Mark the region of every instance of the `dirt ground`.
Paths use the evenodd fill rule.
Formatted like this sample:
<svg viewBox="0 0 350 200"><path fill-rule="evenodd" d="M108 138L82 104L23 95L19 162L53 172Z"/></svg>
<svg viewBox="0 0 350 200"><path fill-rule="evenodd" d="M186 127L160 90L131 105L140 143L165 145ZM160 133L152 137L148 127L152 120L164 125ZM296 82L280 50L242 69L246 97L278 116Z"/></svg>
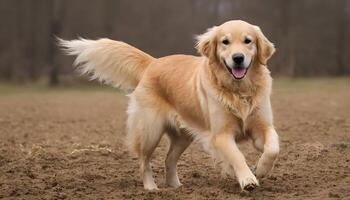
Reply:
<svg viewBox="0 0 350 200"><path fill-rule="evenodd" d="M103 88L61 88L49 90L44 88L7 86L0 85L0 198L11 199L218 199L350 199L350 78L339 79L293 80L277 80L274 84L273 105L275 116L275 124L280 137L281 153L272 174L264 180L260 180L261 186L250 193L242 193L236 180L220 176L220 167L215 167L213 160L204 152L199 144L192 144L179 161L178 170L183 187L176 189L167 188L164 183L164 160L168 143L165 137L155 152L153 166L160 191L150 192L144 191L139 177L138 160L129 155L124 147L125 125L127 98L115 90ZM253 168L259 155L249 142L240 146L246 156L249 166Z"/></svg>

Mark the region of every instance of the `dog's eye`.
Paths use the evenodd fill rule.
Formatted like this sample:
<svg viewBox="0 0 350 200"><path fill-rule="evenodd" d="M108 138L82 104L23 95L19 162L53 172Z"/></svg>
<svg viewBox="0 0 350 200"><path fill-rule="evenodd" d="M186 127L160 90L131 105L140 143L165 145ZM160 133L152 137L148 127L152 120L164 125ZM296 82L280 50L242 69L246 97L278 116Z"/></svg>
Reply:
<svg viewBox="0 0 350 200"><path fill-rule="evenodd" d="M251 40L248 38L247 37L244 41L245 44L247 44L251 43Z"/></svg>
<svg viewBox="0 0 350 200"><path fill-rule="evenodd" d="M229 40L227 39L225 39L221 42L225 45L228 45L229 44Z"/></svg>

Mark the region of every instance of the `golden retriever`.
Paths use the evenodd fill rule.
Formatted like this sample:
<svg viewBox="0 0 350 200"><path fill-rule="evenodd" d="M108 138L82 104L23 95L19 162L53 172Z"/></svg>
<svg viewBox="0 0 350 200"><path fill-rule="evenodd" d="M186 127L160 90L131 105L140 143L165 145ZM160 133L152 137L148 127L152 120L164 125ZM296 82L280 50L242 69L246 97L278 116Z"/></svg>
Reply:
<svg viewBox="0 0 350 200"><path fill-rule="evenodd" d="M151 156L163 135L167 135L170 140L170 147L165 161L166 171L166 182L169 186L177 188L181 185L177 173L176 167L178 159L193 140L200 141L209 152L222 164L224 171L236 177L242 190L251 190L259 185L258 178L264 178L272 168L279 152L279 139L274 127L270 99L272 80L266 64L275 51L274 45L265 37L259 27L240 20L234 20L212 28L198 37L197 50L202 56L198 57L187 55L173 55L160 58L155 58L123 42L106 39L92 40L81 39L69 41L59 40L60 45L70 55L76 55L75 64L82 73L91 75L91 79L97 79L108 84L130 91L130 100L127 113L127 143L131 150L137 154L140 160L140 167L144 188L148 190L158 189L153 177L152 169L150 164ZM250 138L257 150L261 151L262 155L257 164L255 174L251 171L237 145L240 140Z"/></svg>

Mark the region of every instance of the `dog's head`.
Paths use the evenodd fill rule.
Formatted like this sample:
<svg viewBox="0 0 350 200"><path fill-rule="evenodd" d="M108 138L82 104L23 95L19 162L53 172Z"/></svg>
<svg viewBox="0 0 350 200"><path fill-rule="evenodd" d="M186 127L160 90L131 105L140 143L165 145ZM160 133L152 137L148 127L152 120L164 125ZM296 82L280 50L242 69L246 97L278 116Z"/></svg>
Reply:
<svg viewBox="0 0 350 200"><path fill-rule="evenodd" d="M249 69L255 62L265 66L268 60L272 56L275 51L274 45L266 38L258 26L255 26L243 21L237 20L233 20L225 23L219 26L216 26L210 29L205 33L197 37L198 42L196 47L200 54L207 57L212 63L216 63L225 70L236 80L243 79L247 73Z"/></svg>

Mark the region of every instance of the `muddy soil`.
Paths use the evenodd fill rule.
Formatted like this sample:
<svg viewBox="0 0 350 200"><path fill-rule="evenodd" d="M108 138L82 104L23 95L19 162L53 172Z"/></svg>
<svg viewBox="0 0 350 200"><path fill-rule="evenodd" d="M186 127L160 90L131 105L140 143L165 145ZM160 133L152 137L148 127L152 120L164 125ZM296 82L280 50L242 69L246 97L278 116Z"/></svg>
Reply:
<svg viewBox="0 0 350 200"><path fill-rule="evenodd" d="M113 90L86 90L82 91L78 89L38 91L34 89L0 93L0 199L190 199L350 199L350 79L336 80L328 79L322 80L276 81L272 98L275 117L275 124L280 137L281 153L272 174L264 180L260 180L261 186L252 192L242 193L235 179L222 177L220 173L220 168L216 167L212 159L204 152L199 144L192 144L180 159L178 166L178 173L183 185L180 189L167 188L164 183L164 159L169 142L164 137L154 156L153 167L160 190L155 192L144 191L139 174L137 159L128 153L124 146L126 109L127 97ZM250 143L244 143L240 147L246 156L249 166L253 168L259 156Z"/></svg>

